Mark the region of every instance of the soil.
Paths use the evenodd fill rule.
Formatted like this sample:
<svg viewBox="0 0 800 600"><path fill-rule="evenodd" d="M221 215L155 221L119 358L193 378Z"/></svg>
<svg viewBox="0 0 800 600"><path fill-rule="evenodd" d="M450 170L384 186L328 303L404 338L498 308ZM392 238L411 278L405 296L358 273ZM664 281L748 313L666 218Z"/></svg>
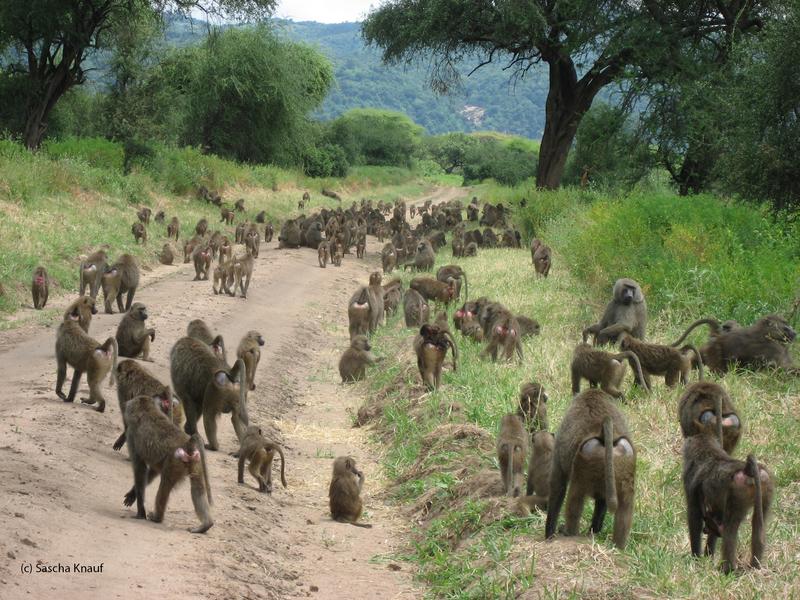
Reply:
<svg viewBox="0 0 800 600"><path fill-rule="evenodd" d="M260 494L247 473L244 486L236 483L235 434L224 414L219 421L220 452L208 452L215 525L206 535L192 535L186 530L197 523L186 484L174 490L163 524L134 519L135 511L122 505L123 496L133 483L126 451L114 452L112 444L122 430L115 389L103 382L106 410L102 415L86 405L62 403L55 395L54 333L59 321L0 333L0 360L4 375L0 382L0 557L0 598L212 598L417 598L424 593L413 581L413 566L400 560L409 539L408 522L388 498L379 461L381 449L370 440L368 431L351 427L362 388L339 383L337 360L348 344L346 306L349 296L379 265L380 244L370 236L365 261L348 254L340 267L318 268L315 250L276 250L277 243L263 244L247 300L213 295L210 282L194 282L192 265L160 266L145 274L135 300L145 303L157 335L147 368L164 381L169 381L169 350L191 319L200 318L227 340L229 357L246 331L257 330L267 339L256 376L257 387L249 396L249 417L285 446L287 488L282 488L275 459L272 495ZM371 530L331 521L326 498L333 456L352 455L366 475L364 521L373 524ZM89 332L100 342L113 335L121 315L97 314ZM440 188L429 198L441 202L464 194L457 188ZM149 486L146 501L151 508L157 486ZM84 377L78 396L88 394ZM94 572L75 573L76 564Z"/></svg>

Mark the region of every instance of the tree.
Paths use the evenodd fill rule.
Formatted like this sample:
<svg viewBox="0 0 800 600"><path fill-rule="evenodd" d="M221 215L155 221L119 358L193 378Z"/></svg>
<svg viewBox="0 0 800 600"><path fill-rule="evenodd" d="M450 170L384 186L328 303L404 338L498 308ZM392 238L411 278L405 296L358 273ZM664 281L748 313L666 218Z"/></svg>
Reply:
<svg viewBox="0 0 800 600"><path fill-rule="evenodd" d="M718 2L645 0L638 2L623 0L575 0L560 2L549 0L389 0L367 17L362 30L366 41L382 48L384 62L394 62L427 59L432 60L431 81L434 88L444 92L458 83L457 63L479 56L477 68L503 58L521 76L540 61L548 64L549 88L546 104L545 128L541 143L537 173L537 186L545 188L559 187L569 151L581 120L600 91L615 80L642 71L659 74L670 71L675 47L681 42L687 45L718 37L726 21L719 12L731 13L749 23L758 1L722 0Z"/></svg>
<svg viewBox="0 0 800 600"><path fill-rule="evenodd" d="M424 141L425 150L433 161L437 163L445 173L449 174L453 173L456 169L463 169L466 156L469 150L476 142L476 139L464 133L449 133L441 135L427 137Z"/></svg>
<svg viewBox="0 0 800 600"><path fill-rule="evenodd" d="M398 112L373 109L352 109L331 123L329 135L330 141L342 147L350 164L402 166L407 167L411 166L413 156L419 147L423 128L417 125L406 115Z"/></svg>
<svg viewBox="0 0 800 600"><path fill-rule="evenodd" d="M0 4L0 51L4 57L2 70L21 83L24 101L24 124L21 132L26 145L32 149L38 147L47 128L48 119L54 107L67 91L85 81L87 59L98 50L110 48L116 38L115 33L147 14L161 16L171 9L187 13L193 9L230 19L249 18L261 18L271 14L278 0L3 0Z"/></svg>

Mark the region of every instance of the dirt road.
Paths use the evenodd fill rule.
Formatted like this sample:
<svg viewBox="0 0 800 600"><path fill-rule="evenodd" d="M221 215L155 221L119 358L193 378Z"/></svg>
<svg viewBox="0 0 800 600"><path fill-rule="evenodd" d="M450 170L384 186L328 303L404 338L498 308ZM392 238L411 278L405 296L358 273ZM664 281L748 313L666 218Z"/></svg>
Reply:
<svg viewBox="0 0 800 600"><path fill-rule="evenodd" d="M249 395L250 419L273 433L286 449L288 489L281 488L278 477L273 495L260 495L249 480L244 486L236 484L236 460L229 455L238 447L228 418L219 420L221 450L209 455L215 525L207 535L191 535L185 530L196 523L186 484L173 493L164 524L139 521L121 502L133 479L125 449L118 454L110 447L122 429L115 389L102 384L108 407L103 415L84 405L62 403L55 395L54 326L0 334L0 359L4 375L0 382L0 518L0 598L252 598L411 598L420 596L407 563L398 563L391 555L408 540L399 510L386 502L380 467L364 431L351 428L351 413L362 399L339 383L336 363L347 342L346 302L355 287L366 282L369 272L379 267L380 243L369 237L366 261L347 255L341 268L320 269L312 249L277 250L274 242L261 251L247 301L212 295L210 282L193 282L191 265L160 267L148 275L136 299L146 304L157 335L148 369L169 382L169 350L191 319L200 317L226 338L230 355L244 333L255 328L267 339L256 380L257 389ZM332 522L326 506L332 456L353 454L367 475L365 502L370 530ZM100 341L113 334L121 316L97 314L90 334ZM457 189L439 189L432 197L441 201L460 195ZM94 572L60 572L77 564ZM148 488L148 506L152 506L156 485Z"/></svg>

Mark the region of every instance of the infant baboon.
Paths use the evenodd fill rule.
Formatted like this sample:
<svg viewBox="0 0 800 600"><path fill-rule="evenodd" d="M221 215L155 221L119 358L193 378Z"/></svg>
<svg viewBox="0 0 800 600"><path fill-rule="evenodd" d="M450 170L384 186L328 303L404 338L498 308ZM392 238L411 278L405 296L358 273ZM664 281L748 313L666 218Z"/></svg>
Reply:
<svg viewBox="0 0 800 600"><path fill-rule="evenodd" d="M402 280L395 278L388 283L382 286L383 290L384 310L387 317L396 313L402 300L403 291Z"/></svg>
<svg viewBox="0 0 800 600"><path fill-rule="evenodd" d="M130 309L121 320L116 331L116 338L120 357L137 358L140 354L143 361L149 361L150 342L155 340L155 329L145 327L145 321L149 318L145 305L137 302L132 305Z"/></svg>
<svg viewBox="0 0 800 600"><path fill-rule="evenodd" d="M457 370L458 349L451 333L437 325L423 324L414 340L413 345L417 359L418 368L423 382L429 390L437 389L440 384L442 368L448 349L452 349L453 363L453 371Z"/></svg>
<svg viewBox="0 0 800 600"><path fill-rule="evenodd" d="M203 218L197 222L195 229L197 236L204 236L208 228L208 223L207 219Z"/></svg>
<svg viewBox="0 0 800 600"><path fill-rule="evenodd" d="M502 416L497 443L497 453L503 484L504 491L508 496L515 497L520 495L522 477L528 452L528 435L521 417L516 412Z"/></svg>
<svg viewBox="0 0 800 600"><path fill-rule="evenodd" d="M163 223L165 218L165 213L163 210L159 210L156 214L155 218L154 219L156 223Z"/></svg>
<svg viewBox="0 0 800 600"><path fill-rule="evenodd" d="M542 385L534 381L522 385L519 400L518 413L527 425L528 431L532 434L539 430L548 430L547 405L548 397Z"/></svg>
<svg viewBox="0 0 800 600"><path fill-rule="evenodd" d="M570 536L577 534L586 495L594 497L595 505L590 530L595 534L600 533L607 510L614 514L613 542L620 549L624 548L630 531L634 502L634 483L636 463L636 452L632 444L624 416L605 393L596 389L589 389L576 396L565 414L555 438L545 533L546 539L554 536L559 515L569 486L564 534Z"/></svg>
<svg viewBox="0 0 800 600"><path fill-rule="evenodd" d="M185 477L189 476L192 501L198 518L201 522L200 527L188 529L193 533L204 533L213 526L209 508L211 493L202 441L197 434L190 436L179 429L162 413L160 408L163 398L159 396L140 396L128 402L125 408L125 422L127 426L127 439L134 477L134 487L125 495L124 506L132 506L135 500L137 507L137 518L142 519L146 518L144 503L145 488L157 475L161 475L154 511L146 515L149 520L159 523L163 521L168 499L173 487Z"/></svg>
<svg viewBox="0 0 800 600"><path fill-rule="evenodd" d="M195 276L193 281L206 280L207 282L212 258L212 253L210 247L204 244L196 246L191 255L195 270Z"/></svg>
<svg viewBox="0 0 800 600"><path fill-rule="evenodd" d="M49 291L49 277L46 269L39 265L33 272L31 289L32 293L33 305L35 309L40 310L44 308L47 302Z"/></svg>
<svg viewBox="0 0 800 600"><path fill-rule="evenodd" d="M246 382L249 390L254 390L256 386L254 382L255 373L259 363L261 354L260 347L264 345L265 341L259 332L250 330L241 340L237 350L237 357L243 361L246 368L247 377Z"/></svg>
<svg viewBox="0 0 800 600"><path fill-rule="evenodd" d="M534 433L532 437L532 446L528 469L526 495L536 499L532 502L541 509L546 510L550 492L550 481L553 451L555 444L555 437L553 433L542 430Z"/></svg>
<svg viewBox="0 0 800 600"><path fill-rule="evenodd" d="M370 304L372 296L368 287L362 286L351 297L348 303L348 310L349 332L351 339L358 335L367 335L370 331L370 324L372 311Z"/></svg>
<svg viewBox="0 0 800 600"><path fill-rule="evenodd" d="M337 239L333 243L333 248L331 257L331 261L334 266L341 267L344 251L342 243Z"/></svg>
<svg viewBox="0 0 800 600"><path fill-rule="evenodd" d="M142 207L137 213L137 216L140 221L145 224L149 224L152 212L150 208L146 207Z"/></svg>
<svg viewBox="0 0 800 600"><path fill-rule="evenodd" d="M584 342L577 345L574 351L571 367L572 393L579 394L581 379L586 379L592 388L598 386L605 392L618 399L624 399L624 394L620 389L626 371L625 358L630 362L638 381L642 383L645 390L650 391L646 384L638 357L633 352L627 351L614 354L599 350Z"/></svg>
<svg viewBox="0 0 800 600"><path fill-rule="evenodd" d="M254 264L254 256L249 252L242 257L234 260L234 269L235 281L233 295L235 295L237 287L240 291L241 297L246 299L252 275Z"/></svg>
<svg viewBox="0 0 800 600"><path fill-rule="evenodd" d="M370 275L368 288L369 298L369 329L370 333L374 333L379 325L383 323L384 315L384 307L382 281L382 277L381 273L376 271Z"/></svg>
<svg viewBox="0 0 800 600"><path fill-rule="evenodd" d="M136 243L140 241L144 244L147 240L147 233L144 224L136 222L131 226L131 231Z"/></svg>
<svg viewBox="0 0 800 600"><path fill-rule="evenodd" d="M172 265L174 262L174 253L169 243L165 243L159 256L159 260L161 264L168 265Z"/></svg>
<svg viewBox="0 0 800 600"><path fill-rule="evenodd" d="M215 295L217 295L223 292L230 296L234 296L235 278L235 265L233 260L229 260L223 261L223 257L220 253L220 260L218 264L214 269L212 275L212 289Z"/></svg>
<svg viewBox="0 0 800 600"><path fill-rule="evenodd" d="M318 247L318 263L321 268L326 268L327 263L330 258L330 244L326 241L322 241Z"/></svg>
<svg viewBox="0 0 800 600"><path fill-rule="evenodd" d="M620 350L625 351L631 351L638 357L644 379L644 385L648 388L652 388L650 375L664 376L666 386L675 387L679 381L685 386L688 382L688 376L692 367L692 356L683 352L687 349L694 354L699 368L699 379L703 380L703 367L701 355L695 346L687 345L679 349L669 346L644 342L635 338L628 333L621 333L620 338Z"/></svg>
<svg viewBox="0 0 800 600"><path fill-rule="evenodd" d="M167 227L167 235L168 239L174 238L176 242L178 241L180 228L180 224L178 218L174 216L171 220Z"/></svg>
<svg viewBox="0 0 800 600"><path fill-rule="evenodd" d="M96 404L95 411L105 412L105 400L100 390L100 383L111 370L110 384L114 384L118 353L116 339L109 337L102 345L90 337L82 328L79 321L67 317L58 328L55 348L57 363L56 395L65 402L73 402L82 376L85 371L90 392L89 398L81 398L83 404ZM69 394L65 395L62 390L67 372L67 364L74 368Z"/></svg>
<svg viewBox="0 0 800 600"><path fill-rule="evenodd" d="M285 478L285 460L282 448L279 444L266 440L260 427L252 425L247 427L241 442L238 458L238 483L244 484L244 471L245 461L249 461L248 470L258 483L260 492L271 494L273 490L272 479L272 464L276 450L281 458L281 482L284 488L288 487Z"/></svg>
<svg viewBox="0 0 800 600"><path fill-rule="evenodd" d="M428 321L430 317L430 308L426 300L416 290L410 289L405 292L403 301L405 322L406 327L419 327Z"/></svg>
<svg viewBox="0 0 800 600"><path fill-rule="evenodd" d="M366 366L376 364L380 359L376 358L371 352L371 346L365 335L356 335L352 337L350 346L343 354L339 363L339 371L343 383L348 383L361 380L365 377Z"/></svg>
<svg viewBox="0 0 800 600"><path fill-rule="evenodd" d="M136 258L128 254L123 254L112 266L108 267L102 277L102 286L104 295L105 313L112 314L112 301L115 297L119 312L129 311L139 283L140 273ZM122 294L127 294L125 305L123 309Z"/></svg>
<svg viewBox="0 0 800 600"><path fill-rule="evenodd" d="M350 457L339 457L334 460L332 479L329 488L329 505L332 518L339 522L349 523L360 527L371 528L370 524L357 523L363 509L363 505L360 495L364 481L364 473L357 469L354 459Z"/></svg>

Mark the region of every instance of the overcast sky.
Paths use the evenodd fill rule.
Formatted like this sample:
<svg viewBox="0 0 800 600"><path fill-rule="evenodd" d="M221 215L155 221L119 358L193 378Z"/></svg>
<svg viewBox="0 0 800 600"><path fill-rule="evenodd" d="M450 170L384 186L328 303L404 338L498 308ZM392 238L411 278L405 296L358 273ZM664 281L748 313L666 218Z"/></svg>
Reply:
<svg viewBox="0 0 800 600"><path fill-rule="evenodd" d="M381 4L381 0L280 0L276 13L276 17L289 18L298 21L316 21L326 23L336 23L348 21L361 21L369 10L371 5L377 6Z"/></svg>

